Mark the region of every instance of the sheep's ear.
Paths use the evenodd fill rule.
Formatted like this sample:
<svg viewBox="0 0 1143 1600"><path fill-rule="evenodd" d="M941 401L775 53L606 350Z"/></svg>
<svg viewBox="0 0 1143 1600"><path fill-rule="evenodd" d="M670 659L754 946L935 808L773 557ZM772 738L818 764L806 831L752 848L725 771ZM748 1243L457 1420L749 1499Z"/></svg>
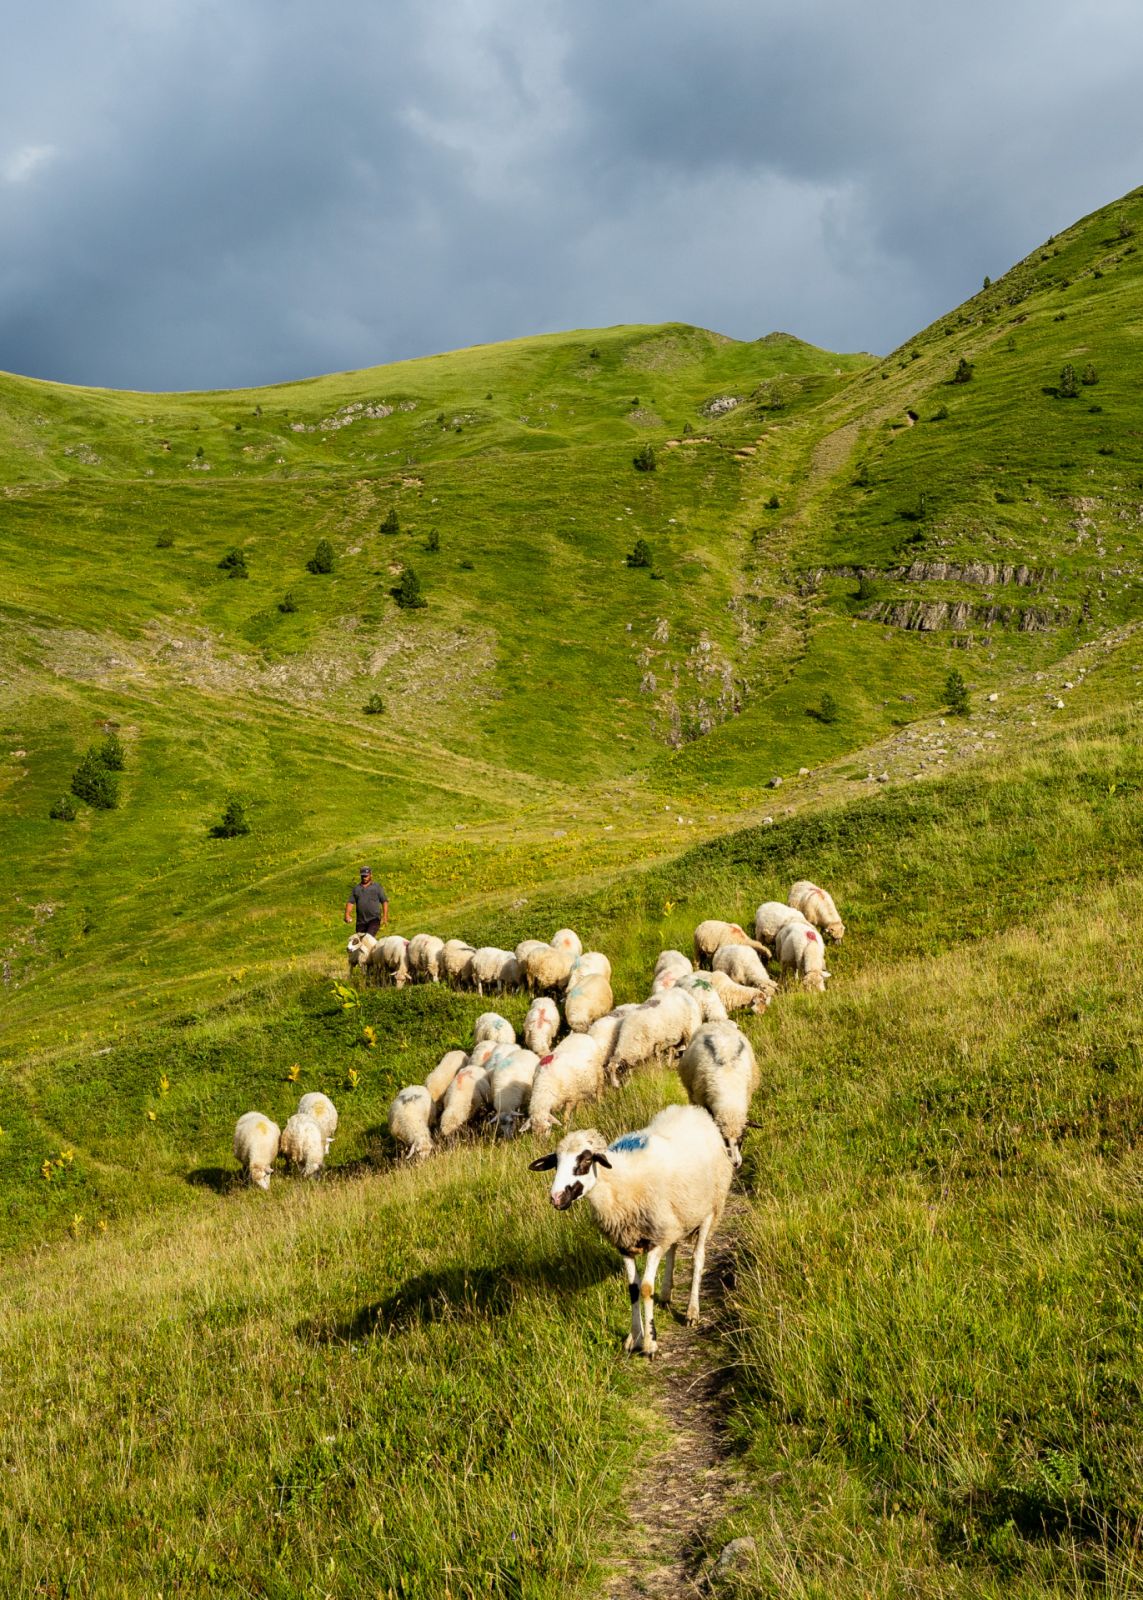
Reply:
<svg viewBox="0 0 1143 1600"><path fill-rule="evenodd" d="M592 1158L592 1165L601 1165L611 1170L612 1165L605 1154L601 1152L594 1152Z"/></svg>
<svg viewBox="0 0 1143 1600"><path fill-rule="evenodd" d="M529 1164L529 1170L538 1171L551 1170L556 1168L558 1164L557 1153L553 1152L534 1161Z"/></svg>

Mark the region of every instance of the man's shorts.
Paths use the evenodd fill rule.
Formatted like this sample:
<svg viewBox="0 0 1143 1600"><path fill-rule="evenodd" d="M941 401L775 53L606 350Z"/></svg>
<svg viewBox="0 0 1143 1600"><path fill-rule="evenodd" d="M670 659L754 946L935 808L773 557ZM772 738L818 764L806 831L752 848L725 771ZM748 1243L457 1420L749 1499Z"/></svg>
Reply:
<svg viewBox="0 0 1143 1600"><path fill-rule="evenodd" d="M368 933L376 938L381 925L380 918L375 918L363 925L359 923L356 928L356 933Z"/></svg>

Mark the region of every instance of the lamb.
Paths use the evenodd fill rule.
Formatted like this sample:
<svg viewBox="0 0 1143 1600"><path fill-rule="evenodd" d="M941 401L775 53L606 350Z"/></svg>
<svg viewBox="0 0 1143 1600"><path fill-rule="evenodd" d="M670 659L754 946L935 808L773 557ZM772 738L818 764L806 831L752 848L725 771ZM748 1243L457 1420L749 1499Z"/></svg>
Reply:
<svg viewBox="0 0 1143 1600"><path fill-rule="evenodd" d="M565 997L565 1016L568 1027L573 1033L586 1033L591 1024L608 1014L614 1005L614 996L609 979L600 974L588 976L568 987Z"/></svg>
<svg viewBox="0 0 1143 1600"><path fill-rule="evenodd" d="M719 1131L709 1113L700 1107L671 1105L659 1112L644 1129L622 1135L608 1147L596 1129L580 1130L566 1135L555 1151L530 1163L531 1170L555 1170L549 1199L557 1210L566 1211L581 1196L587 1195L598 1228L623 1256L631 1308L631 1328L624 1349L653 1356L658 1349L653 1306L658 1265L667 1258L660 1303L669 1305L678 1242L694 1238L694 1263L687 1315L688 1325L698 1323L700 1289L707 1241L725 1206L733 1170ZM647 1251L640 1290L635 1255Z"/></svg>
<svg viewBox="0 0 1143 1600"><path fill-rule="evenodd" d="M760 957L753 949L737 944L721 946L715 953L712 964L713 970L725 973L736 983L773 993L776 987Z"/></svg>
<svg viewBox="0 0 1143 1600"><path fill-rule="evenodd" d="M320 1092L310 1092L301 1097L298 1108L299 1114L311 1115L318 1124L322 1132L324 1143L324 1153L328 1153L339 1122L338 1114L331 1100Z"/></svg>
<svg viewBox="0 0 1143 1600"><path fill-rule="evenodd" d="M550 1053L540 1059L531 1088L529 1126L534 1133L546 1136L550 1131L557 1111L569 1112L583 1100L597 1097L603 1088L603 1064L601 1046L587 1034L577 1033L568 1036Z"/></svg>
<svg viewBox="0 0 1143 1600"><path fill-rule="evenodd" d="M844 938L845 929L833 900L829 893L807 880L800 880L792 886L788 900L789 905L800 911L807 921L824 932L835 942L839 942Z"/></svg>
<svg viewBox="0 0 1143 1600"><path fill-rule="evenodd" d="M528 952L523 961L523 977L532 994L563 990L571 973L574 957L569 950L549 946Z"/></svg>
<svg viewBox="0 0 1143 1600"><path fill-rule="evenodd" d="M429 1074L425 1081L425 1087L429 1093L435 1110L439 1112L441 1104L450 1086L461 1069L468 1064L468 1055L464 1050L454 1049L447 1052Z"/></svg>
<svg viewBox="0 0 1143 1600"><path fill-rule="evenodd" d="M693 973L678 980L678 987L691 994L701 1008L703 1023L727 1020L728 1012L712 982L713 974Z"/></svg>
<svg viewBox="0 0 1143 1600"><path fill-rule="evenodd" d="M353 933L347 942L347 955L350 974L358 967L366 967L379 942L375 937L367 932Z"/></svg>
<svg viewBox="0 0 1143 1600"><path fill-rule="evenodd" d="M491 1040L497 1043L512 1044L516 1042L515 1028L502 1016L493 1012L486 1012L477 1018L473 1034L474 1043Z"/></svg>
<svg viewBox="0 0 1143 1600"><path fill-rule="evenodd" d="M574 959L583 955L583 945L578 935L571 929L566 928L558 930L552 937L550 943L552 948L568 951Z"/></svg>
<svg viewBox="0 0 1143 1600"><path fill-rule="evenodd" d="M280 1131L276 1122L257 1111L251 1111L242 1115L236 1123L233 1139L233 1152L248 1183L263 1190L269 1189L274 1163L280 1150Z"/></svg>
<svg viewBox="0 0 1143 1600"><path fill-rule="evenodd" d="M444 941L433 935L421 933L414 936L409 942L407 956L409 970L414 980L437 983L440 979L440 959L444 946Z"/></svg>
<svg viewBox="0 0 1143 1600"><path fill-rule="evenodd" d="M809 992L824 993L826 980L831 976L825 968L824 946L821 934L806 923L792 923L785 924L779 935L777 953L784 973L793 972L797 974L804 988Z"/></svg>
<svg viewBox="0 0 1143 1600"><path fill-rule="evenodd" d="M489 1103L490 1089L489 1075L485 1067L465 1064L457 1073L445 1092L439 1126L440 1138L448 1138L472 1121Z"/></svg>
<svg viewBox="0 0 1143 1600"><path fill-rule="evenodd" d="M508 987L517 987L519 983L519 967L512 952L493 947L481 947L474 952L471 965L471 978L479 994L494 990L502 990Z"/></svg>
<svg viewBox="0 0 1143 1600"><path fill-rule="evenodd" d="M304 1178L314 1177L320 1172L323 1164L326 1146L322 1127L312 1115L298 1112L289 1118L281 1137L280 1152L286 1163Z"/></svg>
<svg viewBox="0 0 1143 1600"><path fill-rule="evenodd" d="M636 1008L623 1019L609 1063L609 1070L613 1074L625 1068L634 1068L672 1049L677 1049L688 1044L701 1022L701 1009L697 1001L684 990L675 988L655 996Z"/></svg>
<svg viewBox="0 0 1143 1600"><path fill-rule="evenodd" d="M754 927L756 939L765 943L773 950L778 933L782 926L792 920L805 920L795 907L778 902L770 901L760 905L756 911Z"/></svg>
<svg viewBox="0 0 1143 1600"><path fill-rule="evenodd" d="M533 1002L525 1018L523 1028L523 1038L526 1047L542 1057L550 1051L561 1024L560 1012L554 1001L546 997L540 997Z"/></svg>
<svg viewBox="0 0 1143 1600"><path fill-rule="evenodd" d="M613 1088L619 1086L618 1072L611 1066L611 1062L623 1018L638 1008L634 1003L628 1003L614 1009L606 1016L591 1024L587 1034L600 1046L602 1067L607 1070L608 1080Z"/></svg>
<svg viewBox="0 0 1143 1600"><path fill-rule="evenodd" d="M430 1125L433 1103L429 1090L422 1085L412 1085L401 1090L392 1102L389 1112L389 1130L395 1141L404 1146L406 1158L420 1159L432 1152L433 1146Z"/></svg>
<svg viewBox="0 0 1143 1600"><path fill-rule="evenodd" d="M714 1119L735 1169L742 1165L741 1142L746 1128L751 1098L758 1088L759 1076L754 1051L745 1036L732 1021L705 1024L697 1032L680 1059L678 1071L691 1103L704 1107Z"/></svg>
<svg viewBox="0 0 1143 1600"><path fill-rule="evenodd" d="M381 940L371 959L371 966L375 966L381 974L386 975L396 987L400 988L410 981L411 975L408 958L409 941L398 935L391 935Z"/></svg>
<svg viewBox="0 0 1143 1600"><path fill-rule="evenodd" d="M772 981L763 989L739 984L722 971L712 971L709 975L709 980L727 1013L748 1008L758 1015L763 1014L776 991Z"/></svg>
<svg viewBox="0 0 1143 1600"><path fill-rule="evenodd" d="M739 925L715 920L707 920L697 925L694 935L695 964L700 967L709 965L714 954L721 946L729 944L740 944L752 947L767 959L771 954L770 950L748 935Z"/></svg>
<svg viewBox="0 0 1143 1600"><path fill-rule="evenodd" d="M506 1053L490 1062L490 1101L495 1117L496 1133L510 1136L515 1123L526 1117L533 1082L540 1058L533 1052L517 1046L501 1047Z"/></svg>
<svg viewBox="0 0 1143 1600"><path fill-rule="evenodd" d="M439 960L440 971L443 978L451 987L464 988L471 982L472 961L475 954L474 947L459 939L452 939L445 942Z"/></svg>

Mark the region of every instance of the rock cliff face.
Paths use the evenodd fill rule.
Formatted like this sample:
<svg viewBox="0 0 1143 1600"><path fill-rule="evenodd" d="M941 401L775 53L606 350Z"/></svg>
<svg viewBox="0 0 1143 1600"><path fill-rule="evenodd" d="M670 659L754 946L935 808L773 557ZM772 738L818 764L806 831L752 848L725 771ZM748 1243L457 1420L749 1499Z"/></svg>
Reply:
<svg viewBox="0 0 1143 1600"><path fill-rule="evenodd" d="M883 574L886 578L902 581L918 582L933 581L954 581L981 587L993 587L1005 585L1041 587L1056 575L1049 569L1032 568L1026 565L996 564L980 562L959 563L919 559L906 566L889 569Z"/></svg>
<svg viewBox="0 0 1143 1600"><path fill-rule="evenodd" d="M886 601L875 605L860 614L863 619L913 631L929 631L1004 628L1026 633L1044 632L1067 625L1073 615L1068 607L1014 606L998 605L974 606L965 601Z"/></svg>

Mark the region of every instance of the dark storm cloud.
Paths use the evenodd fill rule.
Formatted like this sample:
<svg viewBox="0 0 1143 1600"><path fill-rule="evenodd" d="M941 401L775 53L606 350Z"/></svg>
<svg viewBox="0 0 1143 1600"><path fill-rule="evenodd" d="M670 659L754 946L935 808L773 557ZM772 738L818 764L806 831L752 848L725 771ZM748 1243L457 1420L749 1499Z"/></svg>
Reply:
<svg viewBox="0 0 1143 1600"><path fill-rule="evenodd" d="M0 367L68 380L151 388L263 382L552 328L681 318L749 338L779 326L831 347L888 349L1051 233L1140 179L1135 89L1142 57L1134 8L1104 0L1079 8L966 0L954 7L796 0L608 0L473 0L448 7L338 0L317 9L287 0L116 0L98 9L72 0L10 21L0 91Z"/></svg>

